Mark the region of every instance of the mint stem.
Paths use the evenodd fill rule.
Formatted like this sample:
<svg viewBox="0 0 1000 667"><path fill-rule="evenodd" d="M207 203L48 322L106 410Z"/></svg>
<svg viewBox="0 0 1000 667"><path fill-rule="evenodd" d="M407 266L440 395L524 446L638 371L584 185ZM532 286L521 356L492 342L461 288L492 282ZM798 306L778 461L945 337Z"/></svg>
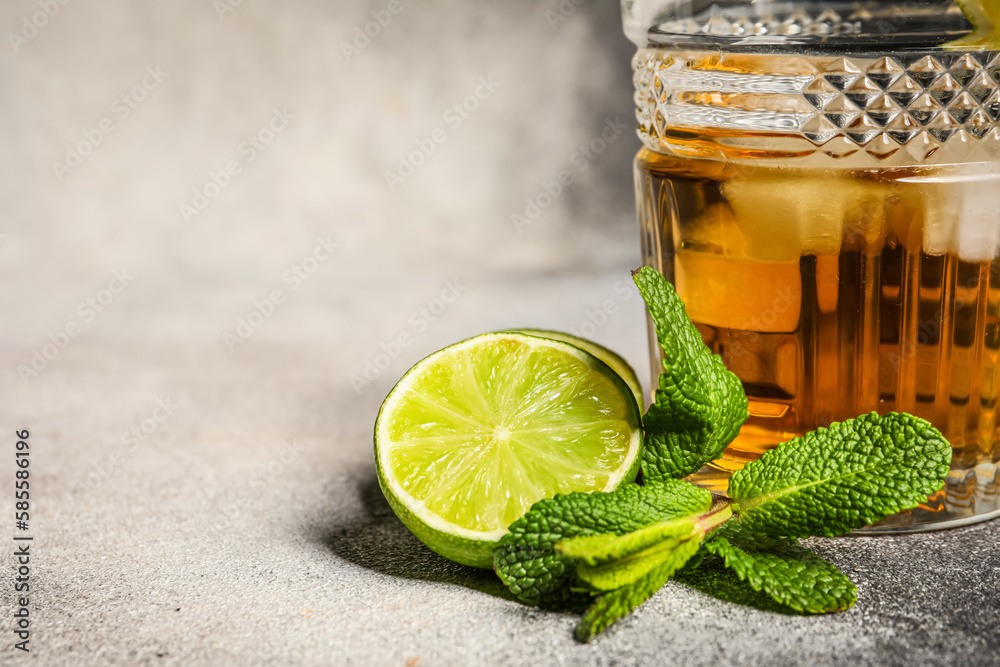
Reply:
<svg viewBox="0 0 1000 667"><path fill-rule="evenodd" d="M722 525L733 517L733 512L729 501L722 500L716 504L710 512L699 517L696 522L703 534L706 534Z"/></svg>

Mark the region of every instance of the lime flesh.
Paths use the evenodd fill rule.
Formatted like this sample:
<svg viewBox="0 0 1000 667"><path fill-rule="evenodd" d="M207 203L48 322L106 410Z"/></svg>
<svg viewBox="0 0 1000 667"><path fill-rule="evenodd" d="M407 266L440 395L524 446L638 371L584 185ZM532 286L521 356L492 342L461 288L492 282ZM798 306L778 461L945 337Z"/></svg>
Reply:
<svg viewBox="0 0 1000 667"><path fill-rule="evenodd" d="M621 377L632 391L637 402L639 409L642 410L644 403L642 387L637 375L634 370L626 360L611 350L593 341L568 333L559 331L539 329L519 329L518 332L566 342L576 346L592 354L605 363Z"/></svg>
<svg viewBox="0 0 1000 667"><path fill-rule="evenodd" d="M435 552L458 562L479 567L491 567L494 544L536 501L561 493L611 490L634 478L639 466L642 435L640 416L632 391L619 375L591 353L564 342L516 333L484 334L441 350L419 362L401 379L385 399L375 425L375 452L380 485L395 512L413 533Z"/></svg>

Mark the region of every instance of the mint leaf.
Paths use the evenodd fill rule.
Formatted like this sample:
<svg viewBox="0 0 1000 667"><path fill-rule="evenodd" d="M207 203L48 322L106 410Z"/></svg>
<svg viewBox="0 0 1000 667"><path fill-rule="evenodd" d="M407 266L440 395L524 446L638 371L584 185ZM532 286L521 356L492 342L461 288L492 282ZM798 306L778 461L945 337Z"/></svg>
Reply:
<svg viewBox="0 0 1000 667"><path fill-rule="evenodd" d="M586 535L565 540L556 544L556 550L566 558L584 565L597 566L617 562L637 555L670 539L686 537L695 531L697 523L694 518L686 517L661 522L621 535L613 534Z"/></svg>
<svg viewBox="0 0 1000 667"><path fill-rule="evenodd" d="M627 615L647 600L657 591L664 586L671 576L696 554L700 545L700 540L690 539L681 542L669 552L662 563L632 583L602 595L586 613L576 628L575 635L578 640L586 642L603 631L613 623Z"/></svg>
<svg viewBox="0 0 1000 667"><path fill-rule="evenodd" d="M681 543L693 539L697 542L701 541L702 534L696 530L696 521L689 519L661 523L623 536L611 536L611 540L581 537L557 544L556 548L573 566L577 578L588 586L583 592L606 592L631 584L668 560ZM640 550L639 543L645 544ZM644 538L635 536L644 534Z"/></svg>
<svg viewBox="0 0 1000 667"><path fill-rule="evenodd" d="M749 533L736 522L725 526L704 545L707 552L719 556L724 566L731 569L754 590L766 593L776 601L800 613L824 613L849 609L857 600L857 590L853 583L834 566L813 552L801 546L793 539L758 536Z"/></svg>
<svg viewBox="0 0 1000 667"><path fill-rule="evenodd" d="M505 585L524 602L531 604L559 602L570 598L576 569L564 555L556 551L556 544L579 536L623 535L666 521L703 513L712 506L712 498L709 492L679 480L668 480L660 483L643 487L629 484L607 493L573 493L539 501L525 515L510 526L510 532L502 538L494 554L494 569Z"/></svg>
<svg viewBox="0 0 1000 667"><path fill-rule="evenodd" d="M742 527L751 531L780 537L835 536L876 521L890 514L914 507L942 488L948 471L952 453L950 444L929 422L909 414L891 413L881 417L874 412L811 432L781 445L732 475L729 484L729 496L737 504Z"/></svg>
<svg viewBox="0 0 1000 667"><path fill-rule="evenodd" d="M710 351L686 313L683 302L668 281L655 269L644 267L632 273L656 330L657 341L664 353L663 368L653 402L642 420L646 434L643 467L644 480L681 478L695 472L708 462L720 456L724 448L733 440L748 417L748 402L739 379L725 367L721 358Z"/></svg>
<svg viewBox="0 0 1000 667"><path fill-rule="evenodd" d="M799 615L796 611L778 602L766 593L754 590L738 577L733 570L726 568L721 557L709 553L695 570L689 567L697 558L692 558L687 565L675 574L674 578L677 582L695 589L705 594L730 603L753 607L759 610L788 615ZM702 548L698 554L704 553L706 549Z"/></svg>
<svg viewBox="0 0 1000 667"><path fill-rule="evenodd" d="M575 564L576 579L586 585L579 592L596 593L608 592L632 584L665 562L674 555L674 551L684 542L695 538L696 543L701 543L701 536L696 536L692 533L681 537L671 538L625 559L597 565Z"/></svg>
<svg viewBox="0 0 1000 667"><path fill-rule="evenodd" d="M555 549L574 567L577 578L588 586L587 591L608 591L633 583L674 556L674 552L686 541L701 542L706 533L732 517L732 511L725 501L713 511L707 514L662 522L621 536L611 535L582 536L557 543Z"/></svg>

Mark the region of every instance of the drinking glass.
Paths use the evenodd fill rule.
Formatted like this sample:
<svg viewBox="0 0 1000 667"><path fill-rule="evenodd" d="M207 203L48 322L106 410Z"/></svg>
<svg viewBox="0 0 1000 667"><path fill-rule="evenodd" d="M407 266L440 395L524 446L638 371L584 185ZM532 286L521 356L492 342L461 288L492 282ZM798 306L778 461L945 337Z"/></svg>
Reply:
<svg viewBox="0 0 1000 667"><path fill-rule="evenodd" d="M866 2L734 0L623 0L624 30L639 48L633 60L638 133L643 143L634 165L644 260L672 281L706 342L741 379L749 399L749 419L722 457L691 477L698 485L724 492L729 474L775 445L808 431L868 412L908 412L931 421L953 445L953 460L945 488L915 510L893 516L864 530L890 532L944 528L1000 515L997 412L1000 367L1000 54L983 43L960 8L949 0L870 1ZM654 378L660 367L659 349L651 337Z"/></svg>

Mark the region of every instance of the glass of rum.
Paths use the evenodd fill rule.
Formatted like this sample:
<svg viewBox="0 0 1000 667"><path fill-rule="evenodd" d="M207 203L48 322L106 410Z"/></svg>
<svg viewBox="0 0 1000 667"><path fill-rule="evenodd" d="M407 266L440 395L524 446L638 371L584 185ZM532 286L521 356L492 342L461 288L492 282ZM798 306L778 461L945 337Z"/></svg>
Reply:
<svg viewBox="0 0 1000 667"><path fill-rule="evenodd" d="M964 11L950 0L873 0L865 2L732 0L715 4L688 0L622 0L626 33L639 47L633 61L638 130L643 146L636 159L636 189L645 263L660 269L675 286L706 342L742 380L749 399L750 418L723 456L691 477L695 483L723 492L730 474L771 447L802 433L868 412L909 412L931 421L952 443L954 455L946 488L917 509L890 517L865 531L892 532L950 527L1000 515L1000 434L997 423L1000 370L1000 48L991 35L991 11L967 1ZM659 350L653 343L653 371L660 368Z"/></svg>

